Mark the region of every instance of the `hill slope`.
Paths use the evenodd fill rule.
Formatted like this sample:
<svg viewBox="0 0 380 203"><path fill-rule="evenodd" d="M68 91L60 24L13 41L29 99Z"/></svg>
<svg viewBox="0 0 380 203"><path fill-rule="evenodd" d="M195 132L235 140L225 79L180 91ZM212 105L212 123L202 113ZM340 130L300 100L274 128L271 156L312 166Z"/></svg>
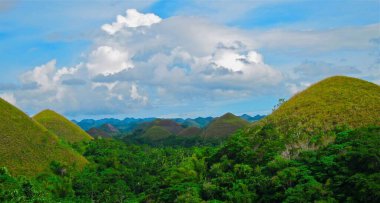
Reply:
<svg viewBox="0 0 380 203"><path fill-rule="evenodd" d="M311 86L305 90L295 95L289 100L283 104L269 116L263 122L272 122L283 132L295 132L302 131L308 133L318 132L330 130L337 126L347 125L354 128L370 125L380 125L380 86L366 81L354 78L342 76L335 76L323 80Z"/></svg>
<svg viewBox="0 0 380 203"><path fill-rule="evenodd" d="M197 127L191 126L192 127L188 127L184 129L180 132L179 131L178 136L188 137L193 136L197 136L201 134L202 131L203 130Z"/></svg>
<svg viewBox="0 0 380 203"><path fill-rule="evenodd" d="M93 138L78 126L61 115L51 110L44 110L33 117L37 122L41 124L45 127L50 131L58 136L62 139L70 143L72 143L91 140Z"/></svg>
<svg viewBox="0 0 380 203"><path fill-rule="evenodd" d="M32 176L45 171L49 171L49 164L54 160L70 165L74 164L82 168L88 161L69 147L62 144L57 136L48 131L45 127L38 123L21 111L7 102L0 98L0 166L6 166L12 174L21 175Z"/></svg>
<svg viewBox="0 0 380 203"><path fill-rule="evenodd" d="M88 130L87 133L91 135L92 137L96 138L101 137L106 138L110 138L114 136L116 136L120 134L120 131L114 126L110 124L103 124L102 126L98 127L94 127Z"/></svg>
<svg viewBox="0 0 380 203"><path fill-rule="evenodd" d="M173 134L168 130L161 126L153 126L149 128L148 128L142 136L143 138L148 140L150 141L154 141L161 140L167 138Z"/></svg>
<svg viewBox="0 0 380 203"><path fill-rule="evenodd" d="M204 131L202 135L205 138L217 139L221 138L225 138L229 136L239 129L248 126L249 122L238 117L230 113L228 113L224 115L218 118L217 118L210 123Z"/></svg>

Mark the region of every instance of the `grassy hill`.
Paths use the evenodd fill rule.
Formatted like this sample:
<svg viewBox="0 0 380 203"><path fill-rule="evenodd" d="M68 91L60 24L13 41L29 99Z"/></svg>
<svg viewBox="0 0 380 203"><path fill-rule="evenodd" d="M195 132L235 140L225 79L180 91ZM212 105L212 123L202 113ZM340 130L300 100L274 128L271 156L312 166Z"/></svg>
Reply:
<svg viewBox="0 0 380 203"><path fill-rule="evenodd" d="M243 128L249 125L249 122L240 118L236 116L231 113L228 113L212 121L207 127L202 134L203 137L206 138L216 139L225 138L229 136L235 132L239 129Z"/></svg>
<svg viewBox="0 0 380 203"><path fill-rule="evenodd" d="M342 76L335 76L323 80L311 86L305 90L295 95L289 100L284 103L263 121L273 123L278 126L280 131L285 132L296 132L301 131L309 133L323 132L341 126L346 125L353 128L361 127L371 125L380 125L380 86L366 81L354 78Z"/></svg>
<svg viewBox="0 0 380 203"><path fill-rule="evenodd" d="M163 127L159 126L153 126L149 128L148 128L142 136L142 138L146 139L150 141L155 141L164 139L169 137L174 134L171 133L171 132Z"/></svg>
<svg viewBox="0 0 380 203"><path fill-rule="evenodd" d="M182 124L182 126L186 127L184 128L191 127L201 128L201 125L194 120L192 119L186 119Z"/></svg>
<svg viewBox="0 0 380 203"><path fill-rule="evenodd" d="M114 136L116 136L120 134L120 131L114 126L110 124L103 124L102 126L98 127L94 127L88 130L87 133L91 135L92 137L97 138L97 137L110 138Z"/></svg>
<svg viewBox="0 0 380 203"><path fill-rule="evenodd" d="M155 119L151 124L152 128L153 126L157 126L161 127L170 132L173 134L176 134L180 132L184 129L181 125L174 121L169 119Z"/></svg>
<svg viewBox="0 0 380 203"><path fill-rule="evenodd" d="M65 141L69 143L74 143L83 141L87 141L93 139L93 138L78 126L61 115L51 110L45 110L32 117L37 121L37 122L41 124L50 131Z"/></svg>
<svg viewBox="0 0 380 203"><path fill-rule="evenodd" d="M178 136L188 137L193 136L199 136L201 133L202 131L203 130L197 127L191 126L193 127L188 127L184 129L180 132L179 131Z"/></svg>
<svg viewBox="0 0 380 203"><path fill-rule="evenodd" d="M21 175L32 176L42 172L48 171L50 163L54 160L70 165L74 164L82 168L88 161L71 148L61 143L60 139L54 134L50 132L43 126L35 121L23 112L7 102L0 98L0 166L4 166L8 168L13 175Z"/></svg>

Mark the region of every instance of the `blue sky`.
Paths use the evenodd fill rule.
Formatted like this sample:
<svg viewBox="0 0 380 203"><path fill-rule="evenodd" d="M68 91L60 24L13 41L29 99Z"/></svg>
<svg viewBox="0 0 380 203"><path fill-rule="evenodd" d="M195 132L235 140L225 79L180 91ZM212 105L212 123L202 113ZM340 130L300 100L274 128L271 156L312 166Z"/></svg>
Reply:
<svg viewBox="0 0 380 203"><path fill-rule="evenodd" d="M362 78L380 84L380 0L333 0L329 1L293 0L283 0L211 1L195 0L97 1L0 1L0 96L32 115L45 108L51 108L71 118L132 117L178 117L217 116L227 112L257 114L268 114L279 98L287 98L317 81L332 75L345 75Z"/></svg>

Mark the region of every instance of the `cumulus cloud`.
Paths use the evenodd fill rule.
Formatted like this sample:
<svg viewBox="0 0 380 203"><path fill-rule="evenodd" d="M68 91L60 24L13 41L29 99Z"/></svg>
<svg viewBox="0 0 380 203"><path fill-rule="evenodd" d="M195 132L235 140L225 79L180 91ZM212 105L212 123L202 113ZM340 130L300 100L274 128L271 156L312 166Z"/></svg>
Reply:
<svg viewBox="0 0 380 203"><path fill-rule="evenodd" d="M286 86L288 89L289 93L293 95L299 92L300 92L305 89L311 85L311 83L307 82L301 82L297 83L287 83Z"/></svg>
<svg viewBox="0 0 380 203"><path fill-rule="evenodd" d="M128 52L119 50L115 48L108 46L100 46L91 52L89 56L87 65L89 72L93 75L104 74L104 75L116 73L129 68L133 68L134 65L130 59Z"/></svg>
<svg viewBox="0 0 380 203"><path fill-rule="evenodd" d="M137 85L133 84L132 85L130 91L131 98L134 100L142 101L144 105L145 104L146 104L148 100L149 99L145 96L140 95L139 91L138 93Z"/></svg>
<svg viewBox="0 0 380 203"><path fill-rule="evenodd" d="M72 67L56 67L56 61L53 60L24 73L20 76L21 87L14 91L14 98L20 106L36 111L46 108L52 108L68 115L115 114L123 114L143 108L151 108L193 105L197 104L201 106L212 101L230 101L243 98L251 98L259 95L288 90L292 94L301 90L320 77L337 74L351 74L359 73L357 69L351 66L336 65L320 61L306 61L292 70L294 75L286 75L276 68L267 63L260 50L265 46L270 49L282 49L290 43L300 40L300 43L292 46L307 48L319 41L321 36L330 36L334 34L296 33L299 38L292 36L293 32L285 32L275 31L267 33L250 32L213 23L201 18L179 16L163 19L153 14L144 14L134 10L127 10L126 16L118 16L115 22L101 26L104 33L94 40L93 48L88 52L81 63ZM361 32L346 34L354 38L361 33L373 33L372 26ZM347 46L337 43L332 49ZM337 39L330 37L332 41Z"/></svg>
<svg viewBox="0 0 380 203"><path fill-rule="evenodd" d="M153 13L143 14L139 12L135 9L128 9L126 12L126 16L118 15L116 19L116 22L114 22L110 24L104 24L101 28L109 34L112 35L114 34L123 28L126 27L134 28L144 26L150 26L153 24L161 22L161 18Z"/></svg>
<svg viewBox="0 0 380 203"><path fill-rule="evenodd" d="M294 94L303 90L310 86L311 84L323 79L327 77L339 75L354 76L359 76L362 72L357 68L352 66L344 65L339 65L334 63L323 61L319 61L307 60L293 68L292 72L292 76L288 76L285 86L287 87L289 94Z"/></svg>
<svg viewBox="0 0 380 203"><path fill-rule="evenodd" d="M20 80L23 86L29 86L33 88L15 90L15 97L21 105L37 111L46 108L53 108L69 115L82 114L98 114L127 113L134 109L142 107L153 108L159 106L185 105L192 102L201 104L210 100L228 100L237 97L247 97L262 93L265 88L270 88L280 83L283 79L282 73L264 62L264 57L256 50L254 41L248 34L238 29L215 24L200 18L190 17L174 17L163 20L154 14L143 14L133 9L127 11L126 16L118 16L116 22L101 27L105 34L96 39L93 47L82 62L72 67L56 67L56 60L52 60L21 75Z"/></svg>

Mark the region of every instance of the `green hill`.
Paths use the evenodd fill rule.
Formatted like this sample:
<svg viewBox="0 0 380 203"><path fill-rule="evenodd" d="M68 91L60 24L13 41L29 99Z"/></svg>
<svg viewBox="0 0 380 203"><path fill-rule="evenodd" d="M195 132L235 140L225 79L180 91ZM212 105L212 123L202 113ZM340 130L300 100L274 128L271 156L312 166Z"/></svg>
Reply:
<svg viewBox="0 0 380 203"><path fill-rule="evenodd" d="M165 139L171 136L172 134L172 133L163 127L159 126L151 126L153 127L148 128L142 136L142 138L146 139L150 141L155 141Z"/></svg>
<svg viewBox="0 0 380 203"><path fill-rule="evenodd" d="M249 122L236 116L231 113L226 113L226 114L212 121L207 127L202 134L203 137L207 139L211 138L212 139L216 139L225 138L231 135L239 129L243 128L249 125Z"/></svg>
<svg viewBox="0 0 380 203"><path fill-rule="evenodd" d="M0 98L0 166L4 166L8 168L13 175L21 175L32 176L44 172L49 171L49 164L54 160L69 165L75 165L81 168L87 163L87 160L76 152L71 148L61 143L60 139L41 125L17 108Z"/></svg>
<svg viewBox="0 0 380 203"><path fill-rule="evenodd" d="M37 122L41 124L45 127L50 131L69 143L74 143L83 141L87 141L93 139L93 138L78 126L61 115L51 110L45 110L32 117L37 121Z"/></svg>
<svg viewBox="0 0 380 203"><path fill-rule="evenodd" d="M154 126L158 126L163 128L173 134L178 134L180 132L184 129L181 125L174 121L169 119L155 119L151 124L152 128Z"/></svg>
<svg viewBox="0 0 380 203"><path fill-rule="evenodd" d="M290 133L304 132L309 133L324 132L340 126L346 125L353 128L361 127L371 125L380 125L380 86L360 79L342 76L335 76L323 80L311 86L305 90L295 95L289 100L284 103L268 117L264 119L264 122L269 122L273 123L278 127L280 131Z"/></svg>
<svg viewBox="0 0 380 203"><path fill-rule="evenodd" d="M106 138L110 138L114 136L116 136L120 134L120 132L116 127L112 125L107 123L108 124L104 124L99 127L94 127L88 130L87 133L91 135L92 137L96 138L101 137Z"/></svg>
<svg viewBox="0 0 380 203"><path fill-rule="evenodd" d="M201 133L202 131L203 130L197 127L191 126L193 127L188 127L184 129L179 133L178 132L178 136L187 137L195 136L199 136Z"/></svg>
<svg viewBox="0 0 380 203"><path fill-rule="evenodd" d="M192 119L186 119L182 124L182 126L186 127L184 128L191 127L201 128L201 125L194 120Z"/></svg>

